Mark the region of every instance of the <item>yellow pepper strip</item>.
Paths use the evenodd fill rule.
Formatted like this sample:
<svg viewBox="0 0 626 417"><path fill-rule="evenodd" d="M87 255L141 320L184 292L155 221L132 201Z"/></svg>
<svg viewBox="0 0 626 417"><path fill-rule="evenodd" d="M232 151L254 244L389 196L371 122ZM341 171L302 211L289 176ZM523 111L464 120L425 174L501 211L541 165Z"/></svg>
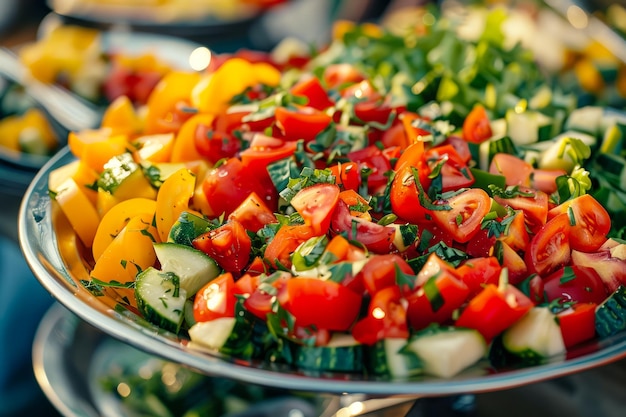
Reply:
<svg viewBox="0 0 626 417"><path fill-rule="evenodd" d="M98 178L98 176L95 171L78 159L54 170L49 174L48 181L48 189L53 193L58 193L66 180L70 178L74 180L89 199L95 207L97 191L90 187Z"/></svg>
<svg viewBox="0 0 626 417"><path fill-rule="evenodd" d="M96 262L90 276L100 281L124 283L134 282L136 274L140 271L154 265L156 260L153 244L157 241L158 237L156 229L152 223L152 218L150 214L143 214L131 218L126 225L107 247ZM136 306L133 288L120 288L114 287L114 291L129 304Z"/></svg>
<svg viewBox="0 0 626 417"><path fill-rule="evenodd" d="M162 134L144 135L139 137L132 141L132 144L138 149L134 153L138 162L147 161L157 163L170 161L175 140L175 133L164 133Z"/></svg>
<svg viewBox="0 0 626 417"><path fill-rule="evenodd" d="M172 119L177 105L181 102L188 102L190 98L192 90L201 79L201 74L194 72L172 71L164 76L155 87L149 97L146 105L147 111L145 121L145 134L160 133L168 133L164 130L162 121L166 121Z"/></svg>
<svg viewBox="0 0 626 417"><path fill-rule="evenodd" d="M128 136L129 138L141 133L143 128L141 119L137 113L130 99L126 96L120 96L108 105L103 115L101 123L101 128L110 128L113 134L122 134Z"/></svg>
<svg viewBox="0 0 626 417"><path fill-rule="evenodd" d="M78 185L73 178L68 178L58 187L58 191L55 198L61 209L83 244L88 248L92 246L100 218L95 208L89 198L85 193L82 186Z"/></svg>
<svg viewBox="0 0 626 417"><path fill-rule="evenodd" d="M280 72L272 66L265 63L259 63L253 64L241 58L231 58L223 64L208 78L197 86L201 91L196 90L191 94L194 99L193 104L197 107L201 113L207 113L215 115L225 113L233 97L243 92L248 88L261 83L273 86L279 85L280 79Z"/></svg>
<svg viewBox="0 0 626 417"><path fill-rule="evenodd" d="M110 128L102 128L98 129L89 129L76 132L71 132L68 136L68 145L72 154L85 163L97 172L101 173L105 164L112 158L127 151L129 144L125 135L117 134L113 134Z"/></svg>
<svg viewBox="0 0 626 417"><path fill-rule="evenodd" d="M156 201L144 198L135 198L120 202L111 208L102 218L97 228L93 241L92 252L94 260L97 261L114 239L122 230L127 224L129 220L134 217L147 215L148 217L153 218L156 211Z"/></svg>
<svg viewBox="0 0 626 417"><path fill-rule="evenodd" d="M159 235L162 241L166 241L172 226L178 219L181 213L189 209L189 202L193 196L196 182L196 178L187 168L179 170L166 179L161 186L157 195L156 206L156 215L155 219Z"/></svg>
<svg viewBox="0 0 626 417"><path fill-rule="evenodd" d="M195 143L195 138L197 127L200 125L206 125L210 126L213 121L214 116L210 114L196 114L186 121L184 122L176 136L171 153L171 162L184 162L204 159L203 157L197 150Z"/></svg>

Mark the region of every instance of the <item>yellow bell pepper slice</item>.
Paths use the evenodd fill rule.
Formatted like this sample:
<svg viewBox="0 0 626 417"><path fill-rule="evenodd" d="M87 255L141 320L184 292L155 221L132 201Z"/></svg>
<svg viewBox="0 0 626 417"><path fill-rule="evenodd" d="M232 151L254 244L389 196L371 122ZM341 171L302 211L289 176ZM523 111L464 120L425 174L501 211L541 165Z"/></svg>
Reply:
<svg viewBox="0 0 626 417"><path fill-rule="evenodd" d="M122 230L127 224L131 218L144 215L152 219L156 211L156 201L144 198L132 198L134 199L125 200L114 206L103 216L97 228L93 241L92 252L94 260L97 261L114 239Z"/></svg>
<svg viewBox="0 0 626 417"><path fill-rule="evenodd" d="M188 169L184 168L179 170L166 179L161 186L157 194L155 219L159 235L162 241L166 241L172 226L178 219L181 213L189 209L189 203L193 196L196 182L196 178Z"/></svg>
<svg viewBox="0 0 626 417"><path fill-rule="evenodd" d="M154 265L156 261L156 256L153 245L158 239L157 231L153 224L151 214L144 214L132 217L97 260L90 276L100 281L109 283L113 282L122 283L134 282L136 274L140 271ZM128 304L136 306L133 288L126 288L110 287Z"/></svg>
<svg viewBox="0 0 626 417"><path fill-rule="evenodd" d="M100 221L100 217L97 212L91 201L84 191L82 186L78 185L73 178L69 178L59 185L58 190L55 196L55 200L59 205L62 211L75 231L83 245L88 248L92 247L97 228Z"/></svg>

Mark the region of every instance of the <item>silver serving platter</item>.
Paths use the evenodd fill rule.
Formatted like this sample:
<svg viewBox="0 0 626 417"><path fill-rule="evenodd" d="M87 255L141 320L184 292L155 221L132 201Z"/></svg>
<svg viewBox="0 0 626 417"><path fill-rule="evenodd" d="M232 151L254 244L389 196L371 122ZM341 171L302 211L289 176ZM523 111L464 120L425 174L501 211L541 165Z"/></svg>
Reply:
<svg viewBox="0 0 626 417"><path fill-rule="evenodd" d="M247 383L293 390L326 393L357 393L387 396L395 395L436 396L495 391L558 377L605 365L626 357L626 331L606 339L591 341L543 364L509 369L496 369L487 362L482 362L453 378L443 379L429 377L407 380L387 380L359 374L326 374L306 372L270 363L242 361L194 349L188 340L151 325L139 316L106 297L95 297L82 286L80 281L89 277L89 266L82 255L83 250L68 222L58 207L49 197L47 179L51 171L72 161L74 157L65 149L50 160L36 176L26 192L20 210L18 222L20 243L27 262L41 284L64 306L83 320L105 333L140 350L189 367L207 375L226 377Z"/></svg>

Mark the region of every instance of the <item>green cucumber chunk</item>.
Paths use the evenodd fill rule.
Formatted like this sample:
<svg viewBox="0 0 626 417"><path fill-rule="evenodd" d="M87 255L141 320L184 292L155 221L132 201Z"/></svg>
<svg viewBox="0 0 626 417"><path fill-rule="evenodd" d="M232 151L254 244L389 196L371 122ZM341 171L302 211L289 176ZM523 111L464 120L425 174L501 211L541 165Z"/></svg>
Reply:
<svg viewBox="0 0 626 417"><path fill-rule="evenodd" d="M149 267L138 274L136 278L135 294L138 306L138 308L146 320L174 333L178 333L183 322L185 302L187 298L187 294L185 290L180 287L179 277L175 274L171 272L163 272L151 267Z"/></svg>
<svg viewBox="0 0 626 417"><path fill-rule="evenodd" d="M483 336L477 331L472 329L449 327L429 329L417 334L415 338L410 341L406 347L407 351L413 352L422 361L424 373L443 378L452 377L481 360L487 354L487 344Z"/></svg>
<svg viewBox="0 0 626 417"><path fill-rule="evenodd" d="M407 340L403 338L384 338L368 348L369 358L369 366L372 373L378 375L387 375L397 379L407 378L413 376L418 375L423 373L423 368L421 360L412 352L406 350Z"/></svg>
<svg viewBox="0 0 626 417"><path fill-rule="evenodd" d="M331 338L328 344L324 346L315 346L299 345L295 347L294 364L297 368L320 371L339 372L362 372L364 367L364 361L363 346L356 341L351 335L346 334L336 333Z"/></svg>
<svg viewBox="0 0 626 417"><path fill-rule="evenodd" d="M620 332L626 330L626 286L620 286L601 304L596 309L596 331L600 337L607 337Z"/></svg>
<svg viewBox="0 0 626 417"><path fill-rule="evenodd" d="M153 244L162 272L171 272L177 275L180 280L180 287L185 290L188 296L192 296L201 288L220 274L221 270L215 261L203 252L192 247L171 242L162 242Z"/></svg>
<svg viewBox="0 0 626 417"><path fill-rule="evenodd" d="M534 363L543 361L548 358L564 353L566 349L563 340L559 325L555 316L548 307L536 307L532 309L523 317L509 328L503 332L502 339L502 343L505 350L526 362Z"/></svg>

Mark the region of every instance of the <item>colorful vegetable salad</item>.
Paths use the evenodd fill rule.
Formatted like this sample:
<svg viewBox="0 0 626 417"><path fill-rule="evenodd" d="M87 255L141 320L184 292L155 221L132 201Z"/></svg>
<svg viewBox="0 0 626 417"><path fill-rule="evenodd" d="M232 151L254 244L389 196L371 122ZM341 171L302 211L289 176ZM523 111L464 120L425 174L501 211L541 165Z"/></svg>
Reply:
<svg viewBox="0 0 626 417"><path fill-rule="evenodd" d="M205 73L170 72L158 83L141 112L124 96L109 105L100 129L70 133L68 144L76 160L50 174L50 193L73 227L91 268L90 279L82 283L94 294L123 305L158 326L191 341L190 345L244 360L261 360L287 364L308 373L345 372L396 378L430 375L449 378L479 363L540 362L562 356L581 343L623 331L625 322L626 246L618 213L624 213L626 183L623 148L626 120L621 113L596 106L578 107L576 99L546 77L525 48L504 46L500 10L491 15L489 27L477 41L461 40L446 20L433 17L406 35L393 35L377 25L337 23L332 44L303 58L300 52L279 63L268 54L247 51L216 57Z"/></svg>

